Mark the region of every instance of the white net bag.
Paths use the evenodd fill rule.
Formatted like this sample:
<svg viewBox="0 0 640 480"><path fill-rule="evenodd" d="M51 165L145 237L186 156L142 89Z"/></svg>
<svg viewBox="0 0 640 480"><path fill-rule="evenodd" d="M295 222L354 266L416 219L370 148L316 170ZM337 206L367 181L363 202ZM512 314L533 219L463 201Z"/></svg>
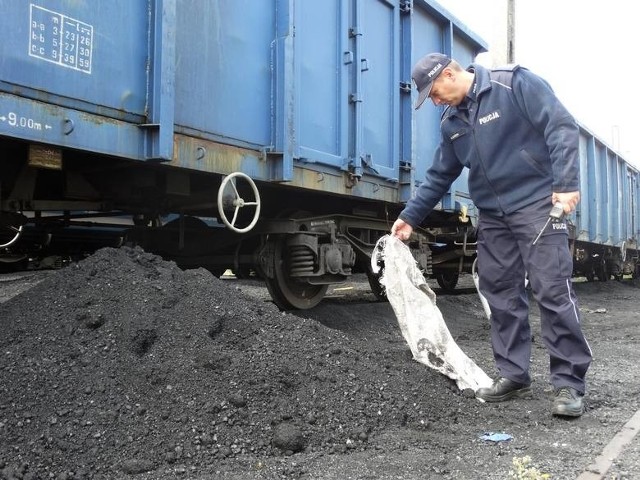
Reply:
<svg viewBox="0 0 640 480"><path fill-rule="evenodd" d="M452 337L436 304L436 295L426 282L409 249L402 241L390 235L386 235L379 239L374 250L371 263L374 272L378 273L380 261L385 262L380 282L386 291L386 295L393 309L403 336L411 349L414 359L440 372L456 381L458 388L462 390L470 388L475 391L479 388L491 386L492 379L462 351Z"/></svg>

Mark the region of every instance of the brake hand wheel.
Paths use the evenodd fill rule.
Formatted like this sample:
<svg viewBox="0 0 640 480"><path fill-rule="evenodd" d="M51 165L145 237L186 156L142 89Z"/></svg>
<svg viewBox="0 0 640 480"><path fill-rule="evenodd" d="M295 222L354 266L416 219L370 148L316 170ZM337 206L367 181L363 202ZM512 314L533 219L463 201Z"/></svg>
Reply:
<svg viewBox="0 0 640 480"><path fill-rule="evenodd" d="M228 228L238 233L245 233L251 230L257 222L259 217L261 204L260 196L257 187L252 179L247 175L241 172L234 172L223 179L219 188L217 198L218 211L221 219ZM240 210L246 207L255 207L255 211L251 222L245 227L239 228L236 224ZM242 179L248 183L251 188L255 200L251 201L246 201L241 197L236 184L237 179ZM224 209L233 209L233 215L230 222ZM224 191L232 191L231 196Z"/></svg>
<svg viewBox="0 0 640 480"><path fill-rule="evenodd" d="M6 248L14 243L18 240L22 233L23 226L21 225L18 227L11 225L0 225L0 241L3 241L4 237L4 232L8 232L9 236L13 235L13 237L5 243L0 244L0 248Z"/></svg>

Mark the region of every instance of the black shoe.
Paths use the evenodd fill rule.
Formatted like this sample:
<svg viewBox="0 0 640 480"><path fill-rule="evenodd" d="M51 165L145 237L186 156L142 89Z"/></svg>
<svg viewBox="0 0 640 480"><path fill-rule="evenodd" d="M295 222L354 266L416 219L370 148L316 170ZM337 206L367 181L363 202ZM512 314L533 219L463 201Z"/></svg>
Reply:
<svg viewBox="0 0 640 480"><path fill-rule="evenodd" d="M575 389L570 387L559 387L554 392L554 397L552 409L552 414L557 416L580 417L584 412L583 395Z"/></svg>
<svg viewBox="0 0 640 480"><path fill-rule="evenodd" d="M515 398L522 398L531 394L531 389L530 385L517 383L503 377L498 377L493 383L491 387L480 388L476 392L476 398L486 402L500 402Z"/></svg>

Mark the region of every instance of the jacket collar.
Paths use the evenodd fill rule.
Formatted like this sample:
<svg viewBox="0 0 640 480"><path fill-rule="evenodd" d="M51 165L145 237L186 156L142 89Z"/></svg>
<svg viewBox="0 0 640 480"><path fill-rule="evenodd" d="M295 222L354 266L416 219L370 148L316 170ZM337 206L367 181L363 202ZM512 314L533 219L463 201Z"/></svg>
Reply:
<svg viewBox="0 0 640 480"><path fill-rule="evenodd" d="M489 72L489 70L478 64L471 64L466 70L475 73L474 81L471 87L471 91L467 93L466 97L470 98L472 101L477 102L477 100L482 93L492 88ZM444 118L448 115L459 117L466 120L466 114L462 112L458 107L454 107L448 106L444 111L441 118Z"/></svg>
<svg viewBox="0 0 640 480"><path fill-rule="evenodd" d="M475 92L470 92L470 96L475 94L474 98L477 99L484 92L492 88L489 71L488 69L478 64L471 64L467 69L467 71L474 72L475 76L474 84L471 89L475 89Z"/></svg>

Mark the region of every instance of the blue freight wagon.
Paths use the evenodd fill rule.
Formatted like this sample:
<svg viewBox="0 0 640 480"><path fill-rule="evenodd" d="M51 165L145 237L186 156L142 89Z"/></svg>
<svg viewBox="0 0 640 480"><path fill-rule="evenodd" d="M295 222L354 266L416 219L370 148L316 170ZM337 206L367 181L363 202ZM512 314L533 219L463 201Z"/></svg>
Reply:
<svg viewBox="0 0 640 480"><path fill-rule="evenodd" d="M572 245L574 256L574 275L584 275L590 281L597 277L600 281L606 281L613 277L619 280L625 275L640 277L640 265L638 239L640 235L640 170L629 163L582 125L580 131L581 202L572 217Z"/></svg>
<svg viewBox="0 0 640 480"><path fill-rule="evenodd" d="M368 261L377 239L386 232L423 177L439 139L439 111L433 107L416 115L411 106L416 97L410 78L411 65L427 51L441 51L469 64L487 45L433 0L95 0L87 3L71 0L0 0L4 37L0 51L0 258L19 259L35 246L45 253L60 230L97 225L96 231L111 233L130 218L126 238L187 268L203 266L218 274L230 268L239 275L256 272L264 279L275 302L283 309L313 307L322 299L329 285L342 282L354 273L367 272L375 293L381 293ZM612 271L612 261L625 252L620 272L637 262L638 173L584 130L586 167L599 170L586 186L597 199L579 212L576 247L581 267L600 277L601 258ZM453 288L460 273L469 272L475 256L474 224L478 214L469 199L466 176L460 177L409 243L421 267L444 287ZM615 217L612 180L627 188L615 205L634 201L623 216Z"/></svg>

